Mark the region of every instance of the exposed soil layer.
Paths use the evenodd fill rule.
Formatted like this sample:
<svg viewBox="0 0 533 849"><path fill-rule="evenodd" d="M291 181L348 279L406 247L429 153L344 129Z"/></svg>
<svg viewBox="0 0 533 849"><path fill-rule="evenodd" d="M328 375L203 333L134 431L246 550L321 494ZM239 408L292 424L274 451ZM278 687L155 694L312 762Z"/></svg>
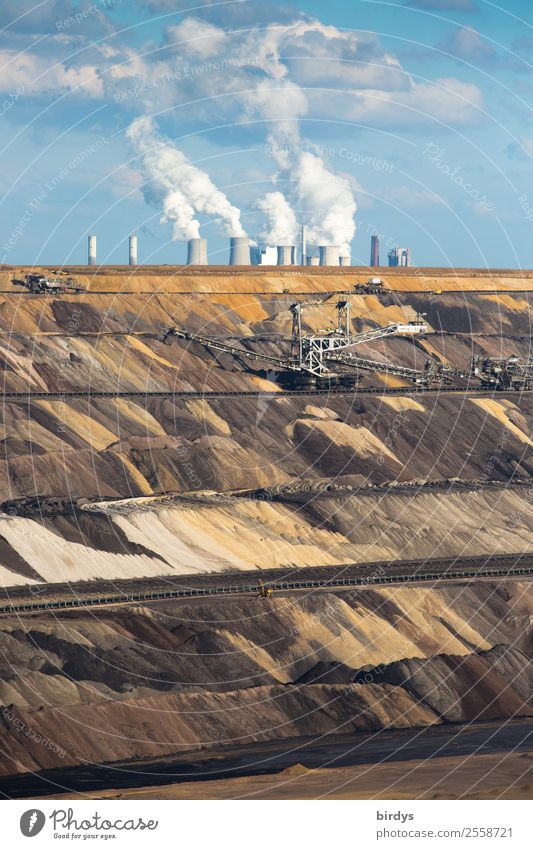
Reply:
<svg viewBox="0 0 533 849"><path fill-rule="evenodd" d="M287 353L293 300L314 300L304 308L304 330L317 332L335 321L338 293L367 276L362 272L287 274L275 270L232 275L223 269L177 275L176 269L78 270L91 292L76 296L15 296L9 269L0 270L0 360L6 392L58 392L57 398L5 399L0 412L2 451L0 458L0 583L5 587L26 586L37 594L45 584L154 579L240 570L283 569L442 557L532 553L533 395L501 393L492 397L403 394L399 396L286 397L268 363L212 351L199 344L164 336L169 327L183 328L267 354ZM3 729L2 777L91 764L122 764L214 753L227 746L263 746L327 735L441 730L453 723L532 717L532 599L530 582L480 580L476 584L364 587L351 591L278 594L272 599L242 597L101 608L95 611L3 618L0 624L0 724ZM428 358L466 369L471 355L530 355L530 275L427 272L390 275L400 294L383 297L349 295L354 332L426 314L433 332L415 342L399 338L358 347L357 354L421 369ZM205 397L67 398L65 391L201 392ZM361 385L402 386L401 380L366 374ZM257 391L257 398L211 398L209 391ZM416 292L443 289L443 297Z"/></svg>
<svg viewBox="0 0 533 849"><path fill-rule="evenodd" d="M286 738L429 726L448 722L486 720L533 715L531 662L527 655L532 605L530 584L508 581L501 585L485 581L474 587L406 588L392 587L274 597L267 605L259 599L227 599L190 605L169 602L151 606L101 610L98 615L66 613L52 621L48 617L2 620L1 721L6 732L0 770L4 775L80 764L119 761Z"/></svg>
<svg viewBox="0 0 533 849"><path fill-rule="evenodd" d="M171 783L155 786L89 791L81 787L74 793L52 796L57 799L102 798L108 799L217 800L244 799L300 800L321 799L357 800L368 799L399 800L427 799L444 800L492 799L533 800L533 783L532 778L533 750L523 752L505 751L492 755L472 753L467 757L454 755L395 763L389 759L385 764L370 764L321 769L310 768L297 763L274 775L256 775L237 778L229 776L217 780ZM30 795L39 795L45 791L46 784L36 784Z"/></svg>
<svg viewBox="0 0 533 849"><path fill-rule="evenodd" d="M399 560L403 561L485 555L530 554L533 529L533 490L527 485L504 486L449 481L425 486L358 489L357 483L332 484L330 479L317 478L309 482L242 495L208 493L183 497L149 497L91 503L61 499L28 499L6 503L0 518L3 542L0 546L0 579L8 587L51 583L165 577L174 580L181 575L278 568L283 569Z"/></svg>

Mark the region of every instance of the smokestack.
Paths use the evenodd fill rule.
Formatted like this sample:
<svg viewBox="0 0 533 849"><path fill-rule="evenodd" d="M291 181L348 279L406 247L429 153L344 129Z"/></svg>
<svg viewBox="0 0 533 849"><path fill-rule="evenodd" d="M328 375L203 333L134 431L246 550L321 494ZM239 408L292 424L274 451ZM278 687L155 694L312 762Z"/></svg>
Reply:
<svg viewBox="0 0 533 849"><path fill-rule="evenodd" d="M88 265L93 266L97 264L96 241L96 235L89 235L88 240Z"/></svg>
<svg viewBox="0 0 533 849"><path fill-rule="evenodd" d="M304 266L306 265L307 253L307 237L306 226L303 224L301 232L301 265Z"/></svg>
<svg viewBox="0 0 533 849"><path fill-rule="evenodd" d="M315 256L308 256L307 259L307 265L310 266L317 266L321 263L319 263L319 258Z"/></svg>
<svg viewBox="0 0 533 849"><path fill-rule="evenodd" d="M340 266L351 266L351 258L352 257L344 255L346 256L340 256L339 260L340 264Z"/></svg>
<svg viewBox="0 0 533 849"><path fill-rule="evenodd" d="M290 265L294 264L294 246L277 246L277 265Z"/></svg>
<svg viewBox="0 0 533 849"><path fill-rule="evenodd" d="M379 256L379 238L376 234L371 237L371 254L370 263L371 267L377 267L380 265Z"/></svg>
<svg viewBox="0 0 533 849"><path fill-rule="evenodd" d="M251 265L250 252L250 240L246 237L230 237L230 254L229 265Z"/></svg>
<svg viewBox="0 0 533 849"><path fill-rule="evenodd" d="M339 246L319 246L320 260L320 266L339 266Z"/></svg>
<svg viewBox="0 0 533 849"><path fill-rule="evenodd" d="M207 252L207 240L203 238L193 238L188 241L188 246L187 265L208 265Z"/></svg>
<svg viewBox="0 0 533 849"><path fill-rule="evenodd" d="M137 236L133 233L129 238L129 266L136 266L138 262L137 243Z"/></svg>

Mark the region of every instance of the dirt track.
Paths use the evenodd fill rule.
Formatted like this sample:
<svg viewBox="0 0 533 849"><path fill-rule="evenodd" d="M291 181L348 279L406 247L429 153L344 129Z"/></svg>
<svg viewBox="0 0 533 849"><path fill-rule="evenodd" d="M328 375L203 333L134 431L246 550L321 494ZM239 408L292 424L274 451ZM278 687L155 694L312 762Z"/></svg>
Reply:
<svg viewBox="0 0 533 849"><path fill-rule="evenodd" d="M431 760L432 768L419 792L421 797L439 793L439 784L444 783L448 793L457 796L459 788L451 770L455 764L465 793L479 791L485 799L487 758L496 770L511 752L516 759L513 778L520 786L528 783L527 797L532 799L533 720L518 719L505 723L484 723L420 729L385 731L370 735L356 734L346 738L285 740L216 751L203 759L199 756L113 764L112 768L105 766L88 766L0 780L0 794L14 798L25 798L51 795L55 798L158 798L315 798L326 793L336 798L417 798L413 788L426 761ZM506 782L500 778L491 785L505 792ZM473 758L466 776L461 765ZM67 788L72 792L60 795L61 788ZM446 768L451 774L446 782Z"/></svg>

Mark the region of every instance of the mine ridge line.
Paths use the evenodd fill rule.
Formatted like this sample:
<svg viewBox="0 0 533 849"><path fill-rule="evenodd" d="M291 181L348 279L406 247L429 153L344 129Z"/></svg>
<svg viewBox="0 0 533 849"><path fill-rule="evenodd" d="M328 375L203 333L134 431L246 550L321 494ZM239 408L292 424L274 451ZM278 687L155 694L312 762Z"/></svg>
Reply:
<svg viewBox="0 0 533 849"><path fill-rule="evenodd" d="M215 391L197 392L175 391L141 391L137 390L121 391L80 390L47 392L31 391L26 392L6 391L0 392L0 398L14 400L88 398L120 398L124 397L145 398L208 398L219 399L236 397L263 398L274 400L286 397L318 397L341 396L357 396L363 394L388 395L402 395L415 393L421 395L438 395L442 393L467 394L488 394L503 395L507 393L520 394L533 392L533 389L513 388L506 388L502 390L495 390L493 386L469 388L453 387L430 388L406 386L405 387L383 388L379 387L319 389L285 390L268 392L248 391Z"/></svg>
<svg viewBox="0 0 533 849"><path fill-rule="evenodd" d="M373 575L355 578L335 578L320 580L280 581L269 581L264 584L276 591L304 589L337 588L350 586L379 585L397 583L417 583L423 581L437 581L470 578L507 577L533 575L533 567L520 567L509 569L501 569L456 570L437 573L398 575ZM172 590L142 593L118 594L114 596L102 596L81 598L59 601L39 602L5 605L0 607L0 614L10 614L22 612L79 608L131 602L160 600L178 598L191 598L218 595L238 595L258 592L258 583L241 585Z"/></svg>
<svg viewBox="0 0 533 849"><path fill-rule="evenodd" d="M78 299L91 295L95 296L106 295L120 296L143 295L202 296L207 295L236 296L247 295L298 297L344 295L362 295L351 289L337 290L287 291L271 290L238 291L200 290L179 291L157 290L89 290L76 294L71 292L37 293L29 291L18 291L0 290L0 295L19 296L31 296L39 298L51 297L55 299L64 299L65 295ZM402 290L388 289L381 293L378 298L390 295L404 296L417 295L424 295L437 299L449 295L522 295L533 294L533 287L526 289L482 289L478 290L452 289L444 290L436 295L434 291L428 290Z"/></svg>

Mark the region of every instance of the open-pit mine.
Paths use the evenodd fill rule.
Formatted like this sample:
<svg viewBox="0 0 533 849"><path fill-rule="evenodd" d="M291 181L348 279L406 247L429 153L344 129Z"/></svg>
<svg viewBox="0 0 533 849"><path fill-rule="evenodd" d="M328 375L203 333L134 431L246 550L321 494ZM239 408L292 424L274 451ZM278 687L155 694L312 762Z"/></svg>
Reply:
<svg viewBox="0 0 533 849"><path fill-rule="evenodd" d="M377 280L358 267L114 267L26 268L0 268L0 356L2 360L0 554L0 792L6 797L219 798L531 798L533 706L533 362L531 355L532 272L393 268Z"/></svg>

